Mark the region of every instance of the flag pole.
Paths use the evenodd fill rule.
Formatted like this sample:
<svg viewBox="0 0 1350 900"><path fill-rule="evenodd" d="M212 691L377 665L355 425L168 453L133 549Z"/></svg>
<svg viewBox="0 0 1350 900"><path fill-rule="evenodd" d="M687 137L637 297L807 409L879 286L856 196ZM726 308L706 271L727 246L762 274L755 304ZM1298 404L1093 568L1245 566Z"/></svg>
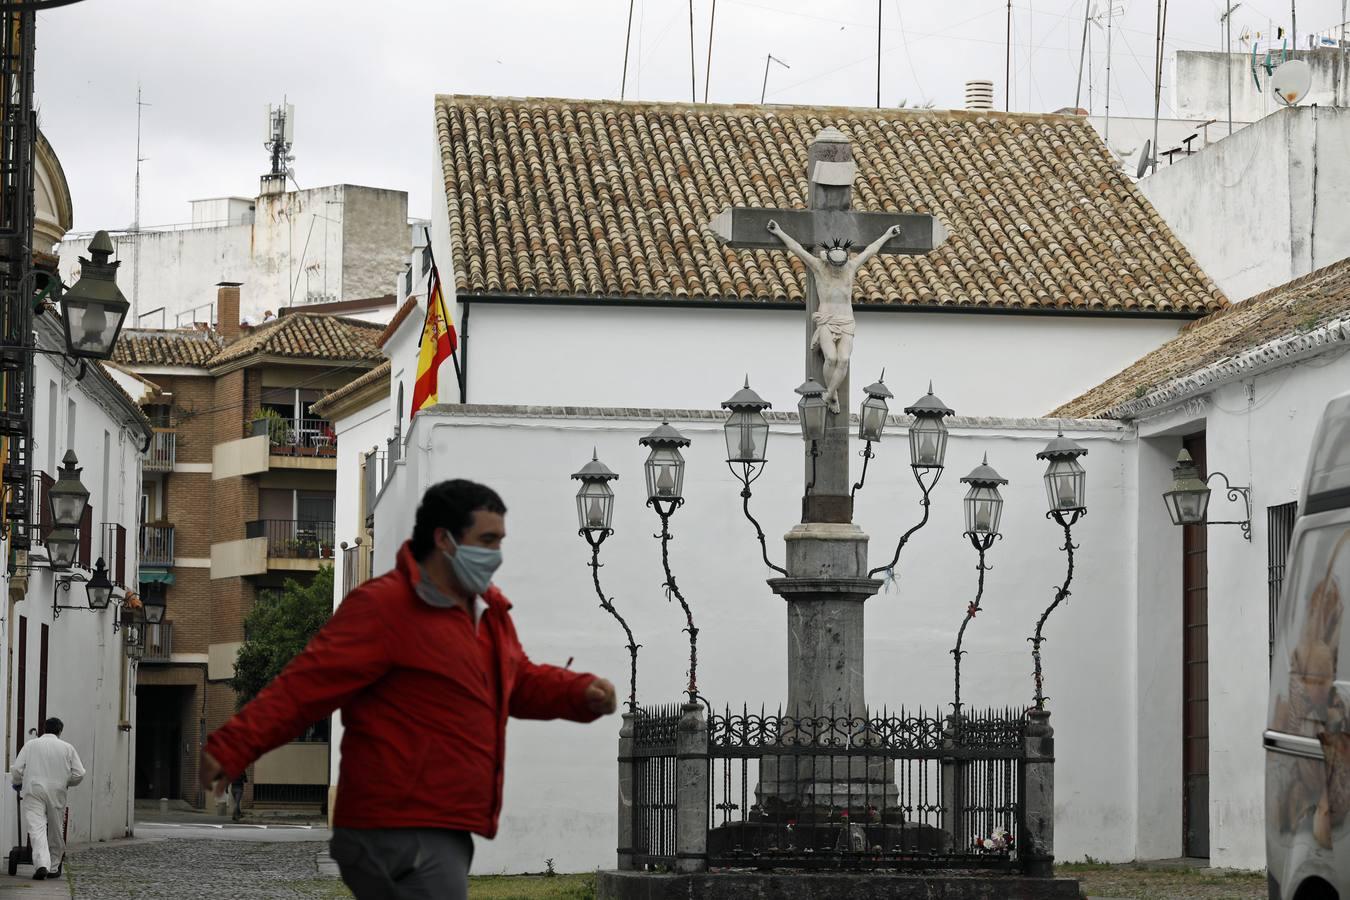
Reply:
<svg viewBox="0 0 1350 900"><path fill-rule="evenodd" d="M456 345L451 352L451 358L454 367L461 405L467 403L466 381L465 374L462 370L458 355L457 340ZM433 282L440 282L438 268L435 261L429 228L424 228L424 234L426 238L426 251L431 263L431 278ZM445 309L443 291L440 298L441 307L440 312L448 327L451 320ZM428 284L428 300L430 300L431 289ZM461 337L467 341L467 333Z"/></svg>

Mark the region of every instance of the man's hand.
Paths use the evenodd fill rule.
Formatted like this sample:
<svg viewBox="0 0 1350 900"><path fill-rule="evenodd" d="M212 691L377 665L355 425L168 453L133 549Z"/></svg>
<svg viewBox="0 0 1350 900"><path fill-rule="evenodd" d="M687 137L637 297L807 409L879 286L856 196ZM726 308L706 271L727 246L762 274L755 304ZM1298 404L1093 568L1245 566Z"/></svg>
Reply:
<svg viewBox="0 0 1350 900"><path fill-rule="evenodd" d="M224 788L224 773L220 764L213 755L203 749L200 755L199 776L202 787L209 793L216 796L222 795Z"/></svg>
<svg viewBox="0 0 1350 900"><path fill-rule="evenodd" d="M585 701L591 712L601 715L606 715L614 713L617 707L616 692L613 684L606 679L598 678L587 687L585 694Z"/></svg>
<svg viewBox="0 0 1350 900"><path fill-rule="evenodd" d="M890 238L897 238L903 235L903 231L902 227L898 225L893 225L888 230L888 234Z"/></svg>
<svg viewBox="0 0 1350 900"><path fill-rule="evenodd" d="M770 219L767 225L767 230L771 233L776 235L781 232L781 228L776 220Z"/></svg>

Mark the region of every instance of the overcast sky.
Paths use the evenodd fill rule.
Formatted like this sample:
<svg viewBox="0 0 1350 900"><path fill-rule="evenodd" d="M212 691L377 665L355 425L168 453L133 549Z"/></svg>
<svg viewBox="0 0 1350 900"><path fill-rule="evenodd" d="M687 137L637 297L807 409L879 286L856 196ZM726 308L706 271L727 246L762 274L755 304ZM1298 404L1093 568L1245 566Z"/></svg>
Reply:
<svg viewBox="0 0 1350 900"><path fill-rule="evenodd" d="M141 223L146 226L184 222L193 198L254 194L268 160L262 145L266 105L287 97L296 107L294 168L301 187L344 182L408 190L412 216L428 215L433 175L432 100L436 93L618 98L629 0L380 0L87 0L39 15L37 89L41 126L62 160L73 194L77 230L124 227L133 221L137 84L143 88ZM876 104L876 0L717 0L709 101L758 102L768 52L788 63L769 72L768 103ZM882 0L882 103L934 101L939 107L961 107L966 79L993 78L1002 102L1006 4L1001 0ZM1050 112L1074 102L1085 0L1013 0L1013 109ZM691 98L689 0L634 0L627 97L683 101ZM1155 0L1116 0L1112 78L1113 114L1151 115ZM1167 48L1219 50L1221 0L1174 0L1169 15ZM1245 0L1234 14L1235 30L1268 31L1268 22L1288 22L1286 0ZM1334 27L1339 19L1340 0L1301 0L1297 12L1300 33ZM698 98L703 98L711 0L694 0L694 51ZM1105 31L1091 29L1098 112L1105 68Z"/></svg>

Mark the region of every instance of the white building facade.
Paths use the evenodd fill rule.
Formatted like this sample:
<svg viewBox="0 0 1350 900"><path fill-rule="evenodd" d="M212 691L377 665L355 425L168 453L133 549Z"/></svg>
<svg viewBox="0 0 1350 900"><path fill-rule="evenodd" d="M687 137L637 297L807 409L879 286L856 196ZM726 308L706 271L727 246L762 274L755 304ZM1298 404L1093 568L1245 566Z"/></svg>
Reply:
<svg viewBox="0 0 1350 900"><path fill-rule="evenodd" d="M62 738L74 745L88 773L82 784L70 790L68 836L70 844L130 836L134 825L132 792L135 764L135 665L124 650L125 631L114 631L121 601L137 587L141 465L151 432L135 403L108 373L91 363L82 378L58 356L38 355L34 369L33 467L35 472L32 513L35 546L28 552L12 551L7 607L0 628L7 650L0 662L9 696L5 751L7 770L24 741L41 732L43 718L54 716L66 723ZM89 493L89 510L75 565L65 573L51 570L42 541L49 514L42 508L44 475L54 480L66 451L75 451L82 469L80 479ZM99 559L103 561L114 584L113 604L101 611L88 609L86 583ZM38 345L52 351L64 346L59 323L44 315L36 324ZM0 845L22 844L13 815L0 815Z"/></svg>

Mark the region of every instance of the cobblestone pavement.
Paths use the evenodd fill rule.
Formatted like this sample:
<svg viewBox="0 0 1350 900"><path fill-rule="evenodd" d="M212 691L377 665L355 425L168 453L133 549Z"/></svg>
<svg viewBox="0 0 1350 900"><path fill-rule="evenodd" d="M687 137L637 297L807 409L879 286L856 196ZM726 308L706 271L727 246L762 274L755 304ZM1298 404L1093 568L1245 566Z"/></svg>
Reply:
<svg viewBox="0 0 1350 900"><path fill-rule="evenodd" d="M327 846L324 842L306 841L275 842L174 839L140 840L83 847L66 862L72 897L87 900L138 898L146 900L235 900L239 898L277 898L281 900L314 900L348 896L336 878L321 872L319 862L327 857ZM15 892L14 897L32 896Z"/></svg>

